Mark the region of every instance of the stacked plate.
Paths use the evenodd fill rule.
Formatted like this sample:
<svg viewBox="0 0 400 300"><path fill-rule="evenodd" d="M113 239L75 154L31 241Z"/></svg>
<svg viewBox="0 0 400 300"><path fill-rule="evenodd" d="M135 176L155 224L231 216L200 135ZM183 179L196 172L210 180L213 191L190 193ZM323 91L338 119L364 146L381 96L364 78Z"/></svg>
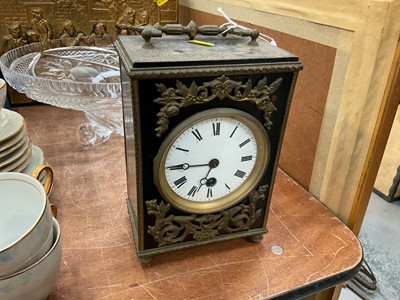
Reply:
<svg viewBox="0 0 400 300"><path fill-rule="evenodd" d="M2 109L0 113L2 113L3 124L1 125L0 132L0 173L9 172L19 172L27 174L30 174L35 167L44 163L44 156L42 150L31 143L24 119L21 115L16 112L6 109ZM45 174L39 180L43 183Z"/></svg>

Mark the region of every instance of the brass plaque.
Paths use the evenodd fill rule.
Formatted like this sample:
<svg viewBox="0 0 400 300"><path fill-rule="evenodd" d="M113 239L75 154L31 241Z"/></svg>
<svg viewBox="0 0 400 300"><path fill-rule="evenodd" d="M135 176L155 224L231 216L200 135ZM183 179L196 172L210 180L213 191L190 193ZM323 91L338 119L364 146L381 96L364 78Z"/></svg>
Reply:
<svg viewBox="0 0 400 300"><path fill-rule="evenodd" d="M178 14L179 0L170 0L161 6L158 6L156 1L152 0L65 0L16 2L9 0L0 0L0 7L7 8L0 10L0 55L11 49L31 43L36 42L69 37L93 36L93 46L102 46L95 41L109 40L113 41L117 35L130 35L136 33L131 29L135 26L174 23L178 22ZM19 103L16 97L9 95L12 103Z"/></svg>

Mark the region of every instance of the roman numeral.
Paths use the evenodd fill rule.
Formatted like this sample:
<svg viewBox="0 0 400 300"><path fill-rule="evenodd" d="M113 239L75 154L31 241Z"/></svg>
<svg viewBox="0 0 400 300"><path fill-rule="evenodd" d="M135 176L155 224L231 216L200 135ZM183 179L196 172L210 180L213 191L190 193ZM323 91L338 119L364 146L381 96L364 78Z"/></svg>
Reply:
<svg viewBox="0 0 400 300"><path fill-rule="evenodd" d="M229 191L231 189L225 182L225 186Z"/></svg>
<svg viewBox="0 0 400 300"><path fill-rule="evenodd" d="M246 144L250 142L250 139L248 139L246 140L239 145L240 149L241 148L246 145Z"/></svg>
<svg viewBox="0 0 400 300"><path fill-rule="evenodd" d="M187 182L187 178L184 176L178 179L179 180L174 181L174 184L179 188Z"/></svg>
<svg viewBox="0 0 400 300"><path fill-rule="evenodd" d="M193 186L190 190L187 195L190 196L194 197L194 196L196 192L197 188L196 186Z"/></svg>
<svg viewBox="0 0 400 300"><path fill-rule="evenodd" d="M234 175L240 178L243 178L246 174L247 173L240 170L237 170Z"/></svg>
<svg viewBox="0 0 400 300"><path fill-rule="evenodd" d="M193 132L192 130L192 133L196 138L199 142L200 141L202 140L202 136L201 135L197 129L196 128Z"/></svg>
<svg viewBox="0 0 400 300"><path fill-rule="evenodd" d="M211 198L212 196L212 188L209 187L207 193L207 198Z"/></svg>
<svg viewBox="0 0 400 300"><path fill-rule="evenodd" d="M218 122L216 123L212 123L213 129L213 134L216 135L220 135L220 123Z"/></svg>
<svg viewBox="0 0 400 300"><path fill-rule="evenodd" d="M237 125L232 132L230 136L231 139L237 129L238 127Z"/></svg>
<svg viewBox="0 0 400 300"><path fill-rule="evenodd" d="M176 148L176 149L184 152L189 152L189 150L183 148L177 147Z"/></svg>
<svg viewBox="0 0 400 300"><path fill-rule="evenodd" d="M241 162L249 161L252 160L252 155L248 155L250 156L245 156L241 157Z"/></svg>

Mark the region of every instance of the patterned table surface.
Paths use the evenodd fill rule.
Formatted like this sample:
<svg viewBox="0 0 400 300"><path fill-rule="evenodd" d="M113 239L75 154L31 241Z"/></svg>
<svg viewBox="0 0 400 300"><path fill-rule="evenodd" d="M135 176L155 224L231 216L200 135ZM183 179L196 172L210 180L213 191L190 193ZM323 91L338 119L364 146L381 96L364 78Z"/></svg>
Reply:
<svg viewBox="0 0 400 300"><path fill-rule="evenodd" d="M55 290L48 299L105 299L109 300L140 299L253 299L299 297L333 286L350 278L356 273L361 265L362 249L357 237L337 218L326 208L282 171L278 170L268 221L268 232L260 243L254 243L244 239L233 240L179 251L156 256L149 265L142 265L137 258L126 203L125 153L123 137L114 136L104 144L94 147L81 146L74 137L77 124L84 121L83 113L44 105L18 107L16 110L25 117L32 142L43 150L47 162L54 169L55 183L49 200L58 206L58 218L61 227L63 251L60 273ZM284 248L283 254L273 254L274 245Z"/></svg>

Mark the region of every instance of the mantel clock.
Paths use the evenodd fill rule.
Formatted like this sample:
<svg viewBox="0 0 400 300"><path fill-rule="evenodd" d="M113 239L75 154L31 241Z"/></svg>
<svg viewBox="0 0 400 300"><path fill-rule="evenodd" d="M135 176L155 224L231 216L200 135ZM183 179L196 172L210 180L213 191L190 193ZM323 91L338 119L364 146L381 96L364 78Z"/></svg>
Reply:
<svg viewBox="0 0 400 300"><path fill-rule="evenodd" d="M170 251L234 238L247 237L258 242L267 231L266 226L272 189L289 108L297 76L302 67L298 57L263 41L257 41L257 31L242 31L239 35L209 35L221 32L221 28L213 26L200 27L194 33L203 32L202 41L215 46L206 46L188 42L188 38L181 35L160 35L169 30L174 34L186 32L192 40L195 35L180 25L166 26L162 28L143 30L141 36L120 36L115 44L120 57L122 85L128 191L128 207L136 243L138 256L141 261L148 261L154 255Z"/></svg>

